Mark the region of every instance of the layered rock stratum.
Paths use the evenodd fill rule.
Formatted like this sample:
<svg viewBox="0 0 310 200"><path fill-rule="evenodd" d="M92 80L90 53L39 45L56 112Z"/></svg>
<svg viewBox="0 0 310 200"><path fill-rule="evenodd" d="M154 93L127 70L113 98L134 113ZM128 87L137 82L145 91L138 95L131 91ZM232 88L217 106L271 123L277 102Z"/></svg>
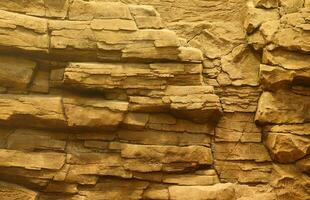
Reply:
<svg viewBox="0 0 310 200"><path fill-rule="evenodd" d="M310 200L310 0L177 0L0 0L0 200L125 200L130 199L185 200Z"/></svg>

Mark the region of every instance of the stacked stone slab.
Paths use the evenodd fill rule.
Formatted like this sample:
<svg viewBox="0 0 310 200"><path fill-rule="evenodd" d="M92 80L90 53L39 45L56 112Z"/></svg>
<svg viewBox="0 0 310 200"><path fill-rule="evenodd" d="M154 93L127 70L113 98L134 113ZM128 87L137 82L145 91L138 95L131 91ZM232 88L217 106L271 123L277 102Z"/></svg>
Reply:
<svg viewBox="0 0 310 200"><path fill-rule="evenodd" d="M129 0L1 0L0 6L0 199L9 200L101 200L105 199L246 200L304 200L309 199L309 130L310 109L309 88L309 0L238 0L196 1Z"/></svg>

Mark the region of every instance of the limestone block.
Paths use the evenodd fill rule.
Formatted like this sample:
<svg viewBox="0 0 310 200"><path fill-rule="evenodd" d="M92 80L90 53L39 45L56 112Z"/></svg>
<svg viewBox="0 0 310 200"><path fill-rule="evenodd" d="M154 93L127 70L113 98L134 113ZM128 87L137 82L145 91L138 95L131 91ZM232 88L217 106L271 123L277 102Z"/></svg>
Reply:
<svg viewBox="0 0 310 200"><path fill-rule="evenodd" d="M280 50L281 49L277 49L272 51L264 50L263 53L263 63L267 64L280 66L288 70L306 70L310 68L310 56L306 54L302 54L297 52Z"/></svg>
<svg viewBox="0 0 310 200"><path fill-rule="evenodd" d="M152 184L147 188L143 194L143 198L152 199L165 200L169 199L169 197L168 188L166 186L158 184Z"/></svg>
<svg viewBox="0 0 310 200"><path fill-rule="evenodd" d="M215 132L216 132L215 136L215 141L218 142L237 142L239 141L244 143L247 142L261 142L261 128L257 126L254 122L254 114L248 113L240 113L234 112L236 113L225 113L223 117L222 117L217 125Z"/></svg>
<svg viewBox="0 0 310 200"><path fill-rule="evenodd" d="M69 12L69 19L72 20L77 20L83 21L81 20L103 19L132 19L132 16L130 12L129 7L125 4L118 2L98 2L90 1L90 2L79 0L75 0L71 6Z"/></svg>
<svg viewBox="0 0 310 200"><path fill-rule="evenodd" d="M31 96L23 95L16 95L4 94L0 96L0 104L6 108L0 110L0 119L1 123L9 125L22 125L32 127L44 127L48 126L56 128L65 126L66 122L62 108L62 103L60 97L50 96L43 96L35 95Z"/></svg>
<svg viewBox="0 0 310 200"><path fill-rule="evenodd" d="M35 17L14 13L9 12L0 10L0 48L2 51L5 50L7 51L9 49L21 51L31 51L41 53L47 53L49 46L49 40L47 28L47 20Z"/></svg>
<svg viewBox="0 0 310 200"><path fill-rule="evenodd" d="M82 189L79 193L87 199L98 200L119 199L128 199L132 200L137 199L141 199L143 194L144 189L145 189L149 186L148 182L131 180L132 181L117 180L119 179L112 179L106 178L100 182L94 187L91 189L84 190Z"/></svg>
<svg viewBox="0 0 310 200"><path fill-rule="evenodd" d="M166 95L162 100L170 104L170 110L178 116L183 116L186 118L198 123L210 121L211 122L217 122L222 112L220 104L219 97L213 93L213 87L209 86L169 86L164 94Z"/></svg>
<svg viewBox="0 0 310 200"><path fill-rule="evenodd" d="M26 150L30 151L37 150L46 150L63 151L65 150L66 142L63 140L66 140L66 134L56 132L25 129L17 129L7 137L7 147L8 149L19 150Z"/></svg>
<svg viewBox="0 0 310 200"><path fill-rule="evenodd" d="M111 129L115 128L122 122L124 118L124 114L128 108L128 103L126 102L114 101L94 99L76 98L77 99L69 98L63 98L64 105L64 109L67 116L68 126L72 127L81 128L106 129Z"/></svg>
<svg viewBox="0 0 310 200"><path fill-rule="evenodd" d="M221 161L217 160L216 162L215 160L215 168L219 174L220 181L223 182L235 182L249 184L253 183L259 184L257 183L264 184L268 183L271 181L272 165L271 163L259 163L240 161Z"/></svg>
<svg viewBox="0 0 310 200"><path fill-rule="evenodd" d="M202 68L201 64L166 64L162 63L146 64L130 63L126 64L120 63L100 63L96 64L92 63L70 63L68 67L65 69L63 86L68 87L97 90L112 89L165 89L167 84L186 85L194 85L199 84L201 68Z"/></svg>
<svg viewBox="0 0 310 200"><path fill-rule="evenodd" d="M290 124L297 123L301 123L308 122L310 119L309 113L310 114L309 108L310 98L307 96L299 95L289 91L285 90L279 90L276 92L264 92L261 96L258 105L258 109L256 113L255 121L262 124L271 123L277 123L275 124L284 123Z"/></svg>
<svg viewBox="0 0 310 200"><path fill-rule="evenodd" d="M0 152L0 157L1 163L0 161L0 166L5 167L21 167L27 169L32 169L36 170L47 169L58 170L64 165L65 161L65 154L61 153L43 152L27 152L12 150L7 150L1 149Z"/></svg>
<svg viewBox="0 0 310 200"><path fill-rule="evenodd" d="M36 63L30 60L25 59L17 57L5 56L0 56L0 82L1 86L7 87L15 89L20 89L25 90L30 83L33 76L35 67L36 67Z"/></svg>
<svg viewBox="0 0 310 200"><path fill-rule="evenodd" d="M215 146L215 153L214 155L217 160L234 160L238 161L245 160L258 162L262 162L271 161L269 154L267 150L263 144L257 143L216 143Z"/></svg>
<svg viewBox="0 0 310 200"><path fill-rule="evenodd" d="M293 135L293 134L272 133L268 133L268 134L265 140L266 145L274 160L281 163L291 163L300 159L310 153L310 139L306 137Z"/></svg>
<svg viewBox="0 0 310 200"><path fill-rule="evenodd" d="M162 131L175 132L182 133L201 134L214 135L214 126L208 123L200 124L194 123L188 120L178 119L170 115L164 114L155 114L155 113L150 115L149 121L147 125L147 128L154 130Z"/></svg>
<svg viewBox="0 0 310 200"><path fill-rule="evenodd" d="M121 154L123 158L136 159L140 159L156 161L163 163L183 162L187 162L201 164L212 164L213 161L211 151L209 148L200 146L193 146L183 147L171 146L149 145L135 145L125 144L122 150Z"/></svg>
<svg viewBox="0 0 310 200"><path fill-rule="evenodd" d="M167 189L169 189L170 198L176 200L176 199L181 200L192 199L203 200L229 200L233 199L235 194L233 186L234 185L230 183L227 183L223 184L218 184L211 186L171 186Z"/></svg>
<svg viewBox="0 0 310 200"><path fill-rule="evenodd" d="M257 87L241 86L243 87L227 86L226 87L222 87L216 88L215 92L220 98L224 112L255 112L257 108L257 102L260 96L261 90L261 89Z"/></svg>
<svg viewBox="0 0 310 200"><path fill-rule="evenodd" d="M293 85L306 85L310 83L310 68L306 68L298 70L294 70L284 69L282 67L276 66L261 65L260 68L260 77L262 85L265 89L274 90L275 90L287 87Z"/></svg>
<svg viewBox="0 0 310 200"><path fill-rule="evenodd" d="M211 141L210 137L204 134L181 133L169 131L154 131L150 130L136 131L121 130L117 132L120 139L122 141L133 143L149 145L173 145L178 146L199 145L210 146Z"/></svg>
<svg viewBox="0 0 310 200"><path fill-rule="evenodd" d="M195 174L186 174L178 175L168 174L163 176L163 178L162 182L170 184L185 185L192 186L196 186L214 185L220 182L215 171L213 170L202 170L200 171L196 171Z"/></svg>
<svg viewBox="0 0 310 200"><path fill-rule="evenodd" d="M65 18L67 14L67 11L69 7L69 0L27 0L23 1L17 0L2 0L0 4L1 9L15 12L22 13L30 15L46 17L50 17Z"/></svg>

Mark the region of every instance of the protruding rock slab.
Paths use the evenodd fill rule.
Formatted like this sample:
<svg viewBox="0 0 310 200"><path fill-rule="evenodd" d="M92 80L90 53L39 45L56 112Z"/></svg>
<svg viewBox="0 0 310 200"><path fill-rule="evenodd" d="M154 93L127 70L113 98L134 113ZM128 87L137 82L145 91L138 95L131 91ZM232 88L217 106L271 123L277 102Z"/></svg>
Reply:
<svg viewBox="0 0 310 200"><path fill-rule="evenodd" d="M310 121L310 97L308 96L299 95L287 90L279 90L275 92L263 92L260 98L258 105L258 109L256 113L256 117L255 118L256 122L263 124L270 123L278 124L283 123L289 124L298 123L304 123Z"/></svg>
<svg viewBox="0 0 310 200"><path fill-rule="evenodd" d="M111 101L95 99L84 99L82 98L78 99L68 98L64 98L63 103L64 101L64 108L67 118L68 122L68 126L73 127L98 129L102 128L111 129L115 128L122 122L124 118L124 114L128 108L128 103L126 102L115 101Z"/></svg>
<svg viewBox="0 0 310 200"><path fill-rule="evenodd" d="M49 44L49 38L47 28L47 20L39 18L0 10L0 50L14 50L35 52L44 53L48 52Z"/></svg>
<svg viewBox="0 0 310 200"><path fill-rule="evenodd" d="M221 115L222 111L220 100L218 96L214 94L213 87L207 86L169 86L166 91L163 101L170 104L170 110L178 116L183 116L188 119L190 119L195 122L201 123L206 122L217 122Z"/></svg>
<svg viewBox="0 0 310 200"><path fill-rule="evenodd" d="M159 89L164 89L168 84L185 85L195 85L200 84L200 75L202 68L202 64L198 64L166 63L150 64L128 63L125 64L121 63L70 63L68 67L65 69L63 86L67 87L71 87L79 89L104 90L107 89L148 89L152 90Z"/></svg>
<svg viewBox="0 0 310 200"><path fill-rule="evenodd" d="M113 179L106 178L101 181L94 187L93 188L81 189L79 193L80 194L87 199L97 200L110 199L141 199L142 197L143 191L147 188L149 184L148 182L131 180L129 181L114 179Z"/></svg>
<svg viewBox="0 0 310 200"><path fill-rule="evenodd" d="M267 147L271 153L272 157L277 161L281 163L290 163L298 160L310 153L310 139L306 137L298 136L290 134L272 133L268 133L268 134L265 141Z"/></svg>
<svg viewBox="0 0 310 200"><path fill-rule="evenodd" d="M272 158L278 162L283 163L291 163L301 159L310 153L310 141L309 137L310 133L310 124L282 125L268 126L264 128L264 132L266 133L266 137L265 142L267 147L271 153Z"/></svg>
<svg viewBox="0 0 310 200"><path fill-rule="evenodd" d="M272 166L271 163L256 163L252 161L230 161L232 160L226 161L222 161L216 160L215 163L215 168L217 171L219 175L221 182L236 182L248 184L255 183L269 183L271 179Z"/></svg>
<svg viewBox="0 0 310 200"><path fill-rule="evenodd" d="M185 200L189 199L202 200L229 200L234 199L235 195L233 184L229 183L225 183L227 184L218 184L211 186L170 186L169 189L170 198L174 200Z"/></svg>
<svg viewBox="0 0 310 200"><path fill-rule="evenodd" d="M18 185L4 182L0 181L0 191L1 199L4 200L15 200L19 199L26 200L34 200L38 199L38 195L39 196L37 192L33 191Z"/></svg>
<svg viewBox="0 0 310 200"><path fill-rule="evenodd" d="M27 152L27 153L22 151L8 150L1 149L0 152L0 166L5 167L20 167L28 169L32 169L36 170L45 169L59 170L64 165L65 161L65 154L61 153L38 152Z"/></svg>
<svg viewBox="0 0 310 200"><path fill-rule="evenodd" d="M3 124L20 126L21 125L33 127L44 127L48 126L56 128L65 126L66 122L63 111L62 106L62 100L60 97L46 96L38 96L16 95L12 95L2 94L0 97L0 107L4 107L0 111L0 120Z"/></svg>
<svg viewBox="0 0 310 200"><path fill-rule="evenodd" d="M283 67L275 66L261 65L260 68L260 76L261 82L264 88L271 90L275 90L287 87L293 85L310 85L310 66L308 67L296 70L292 70L281 68Z"/></svg>
<svg viewBox="0 0 310 200"><path fill-rule="evenodd" d="M158 165L158 170L161 170L163 164L184 163L188 163L193 166L200 165L212 165L213 161L211 149L206 147L200 146L192 146L184 147L170 146L148 145L139 145L127 144L122 147L121 154L123 158L132 159L136 159L140 160L143 165L147 166L147 163L154 165ZM134 168L131 170L135 170Z"/></svg>

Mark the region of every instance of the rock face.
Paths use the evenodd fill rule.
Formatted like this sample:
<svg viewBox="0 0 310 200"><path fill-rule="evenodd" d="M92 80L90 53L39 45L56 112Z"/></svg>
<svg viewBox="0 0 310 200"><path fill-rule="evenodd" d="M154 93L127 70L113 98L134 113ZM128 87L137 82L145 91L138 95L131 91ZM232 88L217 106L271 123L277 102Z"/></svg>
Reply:
<svg viewBox="0 0 310 200"><path fill-rule="evenodd" d="M309 34L310 0L216 0L175 1L155 0L1 0L0 8L0 200L109 200L113 199L200 200L309 200L310 148L310 39Z"/></svg>

